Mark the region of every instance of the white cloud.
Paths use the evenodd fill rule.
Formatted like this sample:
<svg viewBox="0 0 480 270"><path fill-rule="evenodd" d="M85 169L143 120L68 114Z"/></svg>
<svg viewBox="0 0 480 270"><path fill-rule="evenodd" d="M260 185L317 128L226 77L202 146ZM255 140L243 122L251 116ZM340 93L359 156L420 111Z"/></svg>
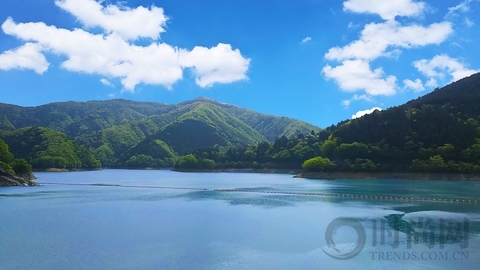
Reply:
<svg viewBox="0 0 480 270"><path fill-rule="evenodd" d="M116 78L120 79L125 91L134 92L136 85L141 83L155 85L161 85L169 89L176 82L183 79L183 68L192 68L196 76L196 82L201 87L207 87L217 83L228 83L248 79L246 73L249 67L250 59L244 58L238 49L232 49L231 45L221 43L212 48L196 47L191 51L175 47L165 43L152 42L148 45L140 46L129 42L128 38L147 36L153 38L163 31L162 28L149 27L149 23L142 29L136 30L127 27L116 29L112 22L116 22L119 18L134 25L141 21L137 16L149 10L140 7L134 10L116 7L110 5L103 9L98 9L100 4L92 0L66 0L57 2L58 5L66 8L83 21L106 28L107 34L93 34L82 29L69 30L47 25L43 22L27 23L15 23L12 18L8 18L2 25L3 31L7 34L28 42L28 52L21 47L12 51L8 51L1 55L12 62L23 63L13 67L10 63L9 68L26 68L33 69L39 73L44 72L48 67L48 63L42 51L64 56L68 59L61 63L61 67L70 71L91 74L99 74L109 78ZM92 18L88 17L85 9L92 11ZM149 12L159 12L153 5ZM27 63L21 59L28 59L36 65ZM161 23L164 19L155 21Z"/></svg>
<svg viewBox="0 0 480 270"><path fill-rule="evenodd" d="M383 110L379 107L374 107L374 108L361 111L359 111L353 115L351 119L354 119L359 118L365 115L370 114L377 110L380 111L382 111Z"/></svg>
<svg viewBox="0 0 480 270"><path fill-rule="evenodd" d="M433 23L427 27L417 25L401 26L399 22L393 21L367 24L362 31L359 39L341 48L337 47L331 48L325 56L328 60L363 59L368 60L372 60L382 56L390 56L393 52L387 52L388 47L395 47L406 48L419 47L434 44L438 44L444 41L453 31L452 26L450 22ZM393 54L399 54L396 50Z"/></svg>
<svg viewBox="0 0 480 270"><path fill-rule="evenodd" d="M224 44L220 43L216 47L208 48L196 46L192 51L180 50L180 64L185 67L189 67L193 69L196 77L196 83L202 87L209 87L216 83L228 83L241 80L245 80L248 78L245 74L249 66L250 60L243 57L238 49L233 50L229 44Z"/></svg>
<svg viewBox="0 0 480 270"><path fill-rule="evenodd" d="M49 68L49 64L43 54L40 52L41 48L38 44L31 43L27 43L22 46L15 49L6 51L0 55L0 70L21 69L29 69L34 70L37 74L42 74Z"/></svg>
<svg viewBox="0 0 480 270"><path fill-rule="evenodd" d="M447 21L435 23L425 26L413 23L406 25L395 20L395 16L414 16L421 15L426 8L426 3L407 0L394 0L390 1L376 0L346 0L344 4L344 10L360 13L366 13L379 14L385 21L378 23L369 23L365 25L358 39L342 47L337 46L329 49L324 58L331 61L341 61L340 65L334 66L327 64L322 71L327 79L334 79L342 90L351 92L364 90L368 95L394 95L398 89L396 76L391 75L385 75L381 67L375 69L371 67L371 62L380 57L398 60L402 53L402 49L409 49L422 47L430 45L437 45L445 41L453 32L452 23ZM415 89L421 89L417 84Z"/></svg>
<svg viewBox="0 0 480 270"><path fill-rule="evenodd" d="M470 69L463 64L458 59L452 58L444 54L440 55L437 55L430 60L424 59L416 61L413 63L419 72L426 76L429 80L426 85L429 86L437 86L437 79L443 79L447 76L451 77L453 82L478 72L480 72L480 70Z"/></svg>
<svg viewBox="0 0 480 270"><path fill-rule="evenodd" d="M398 16L417 16L422 14L426 6L424 2L417 2L410 0L391 0L387 1L383 0L348 0L343 3L344 10L358 13L362 13L377 14L386 20L391 20Z"/></svg>
<svg viewBox="0 0 480 270"><path fill-rule="evenodd" d="M471 0L465 0L456 6L448 8L448 12L445 17L447 18L455 15L458 13L463 12L467 12L470 10L470 6L468 5L473 1Z"/></svg>
<svg viewBox="0 0 480 270"><path fill-rule="evenodd" d="M113 86L113 84L107 79L106 78L102 78L100 81L101 83L107 86Z"/></svg>
<svg viewBox="0 0 480 270"><path fill-rule="evenodd" d="M465 18L464 22L467 27L472 27L474 25L474 21L470 20L469 18Z"/></svg>
<svg viewBox="0 0 480 270"><path fill-rule="evenodd" d="M342 90L349 92L353 92L361 90L365 90L370 95L391 95L395 94L396 84L396 78L393 76L388 76L384 78L383 70L379 68L372 71L368 62L363 60L344 60L340 66L332 67L329 65L325 66L322 71L327 79L334 79L339 85Z"/></svg>
<svg viewBox="0 0 480 270"><path fill-rule="evenodd" d="M302 43L306 43L310 41L311 41L312 38L308 36L304 38L301 42Z"/></svg>
<svg viewBox="0 0 480 270"><path fill-rule="evenodd" d="M347 100L349 99L345 100L341 100L343 101L341 102L344 107L347 108L350 106L351 102L351 100Z"/></svg>
<svg viewBox="0 0 480 270"><path fill-rule="evenodd" d="M349 22L348 26L346 27L351 28L355 28L361 26L358 24L354 24L353 22Z"/></svg>
<svg viewBox="0 0 480 270"><path fill-rule="evenodd" d="M426 88L427 87L433 88L438 86L438 84L437 80L433 78L429 78L427 82L425 84Z"/></svg>
<svg viewBox="0 0 480 270"><path fill-rule="evenodd" d="M370 102L374 102L374 101L371 96L365 95L359 95L355 94L351 99L344 100L342 101L342 105L347 108L349 107L352 101L365 100L363 101Z"/></svg>
<svg viewBox="0 0 480 270"><path fill-rule="evenodd" d="M419 79L415 79L417 80L413 81L409 79L405 79L403 82L404 84L404 88L411 89L416 92L419 92L425 90L425 88L421 80Z"/></svg>
<svg viewBox="0 0 480 270"><path fill-rule="evenodd" d="M55 4L59 7L70 13L78 19L83 24L87 27L101 27L108 33L116 32L125 39L136 39L140 37L146 37L158 40L160 33L166 32L164 28L168 18L164 14L163 9L154 6L147 8L140 6L134 9L126 7L120 7L116 5L108 5L105 7L100 4L104 1L86 0L56 0Z"/></svg>

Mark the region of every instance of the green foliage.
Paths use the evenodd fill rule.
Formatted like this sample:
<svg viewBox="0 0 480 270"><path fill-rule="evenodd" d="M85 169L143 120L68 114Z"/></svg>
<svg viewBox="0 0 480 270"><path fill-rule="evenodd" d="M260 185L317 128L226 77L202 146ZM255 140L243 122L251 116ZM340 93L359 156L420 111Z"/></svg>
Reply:
<svg viewBox="0 0 480 270"><path fill-rule="evenodd" d="M0 140L0 161L2 161L6 163L11 162L13 159L13 154L10 153L8 145L2 140Z"/></svg>
<svg viewBox="0 0 480 270"><path fill-rule="evenodd" d="M28 164L26 160L22 159L15 159L14 161L10 163L10 164L12 168L15 173L30 173L32 170L32 166L29 164Z"/></svg>
<svg viewBox="0 0 480 270"><path fill-rule="evenodd" d="M15 173L28 173L32 171L32 169L31 165L26 162L26 160L22 159L14 158L14 154L10 153L8 145L2 140L0 140L0 167L4 169L8 172Z"/></svg>
<svg viewBox="0 0 480 270"><path fill-rule="evenodd" d="M319 157L312 158L307 160L302 164L302 168L308 171L324 171L331 170L335 168L336 164L328 159L329 158L324 158L319 156Z"/></svg>
<svg viewBox="0 0 480 270"><path fill-rule="evenodd" d="M182 156L177 158L177 159L175 162L175 167L178 168L198 168L198 162L197 158L193 155L191 154L187 154L189 155Z"/></svg>
<svg viewBox="0 0 480 270"><path fill-rule="evenodd" d="M15 172L11 166L11 165L3 161L0 161L0 168L2 168L6 171L11 173L15 173Z"/></svg>
<svg viewBox="0 0 480 270"><path fill-rule="evenodd" d="M100 162L94 158L95 157L82 146L70 139L63 133L44 128L34 127L24 128L13 131L6 131L0 132L0 137L6 141L10 145L12 153L27 160L35 168L66 168L70 169L91 168L97 168L101 166ZM22 164L17 165L21 168Z"/></svg>

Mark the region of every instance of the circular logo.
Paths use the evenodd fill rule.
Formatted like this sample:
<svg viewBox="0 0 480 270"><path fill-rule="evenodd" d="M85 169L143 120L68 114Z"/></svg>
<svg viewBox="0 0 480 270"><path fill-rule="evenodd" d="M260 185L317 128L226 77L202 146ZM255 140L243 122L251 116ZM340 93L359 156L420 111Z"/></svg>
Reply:
<svg viewBox="0 0 480 270"><path fill-rule="evenodd" d="M341 217L331 221L326 230L325 235L326 242L329 248L328 252L322 248L325 254L326 254L332 258L339 260L347 260L352 258L356 256L363 250L365 243L366 239L366 235L365 230L361 223L357 219ZM333 237L341 227L349 227L353 228L356 232L357 236L357 240L354 247L347 247L339 248L334 241Z"/></svg>

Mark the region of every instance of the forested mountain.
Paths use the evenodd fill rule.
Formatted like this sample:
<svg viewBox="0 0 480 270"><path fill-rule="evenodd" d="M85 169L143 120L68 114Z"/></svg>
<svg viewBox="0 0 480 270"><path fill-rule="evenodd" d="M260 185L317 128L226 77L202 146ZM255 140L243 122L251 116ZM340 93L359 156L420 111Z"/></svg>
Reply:
<svg viewBox="0 0 480 270"><path fill-rule="evenodd" d="M289 118L262 114L235 106L202 97L193 100L171 105L159 103L120 100L53 103L36 107L23 107L0 103L0 130L14 130L26 127L44 127L64 133L85 147L101 161L103 166L124 166L129 159L131 165L137 160L156 160L150 165L167 164L172 165L172 155L184 154L198 148L211 147L215 145L226 146L235 146L255 144L269 140L273 141L277 136L302 134L320 130L319 128L304 122Z"/></svg>
<svg viewBox="0 0 480 270"><path fill-rule="evenodd" d="M86 169L98 168L102 165L88 150L76 142L72 140L66 135L60 132L41 127L28 127L10 131L0 131L0 139L4 140L10 147L10 150L15 156L25 158L35 169L48 168Z"/></svg>
<svg viewBox="0 0 480 270"><path fill-rule="evenodd" d="M414 172L460 172L465 173L480 172L480 72L449 85L403 105L372 113L357 119L344 121L326 129L306 135L301 134L294 137L280 137L273 143L264 143L254 146L228 149L214 148L201 149L179 159L176 166L180 168L244 167L298 168L302 165L307 170L359 171Z"/></svg>

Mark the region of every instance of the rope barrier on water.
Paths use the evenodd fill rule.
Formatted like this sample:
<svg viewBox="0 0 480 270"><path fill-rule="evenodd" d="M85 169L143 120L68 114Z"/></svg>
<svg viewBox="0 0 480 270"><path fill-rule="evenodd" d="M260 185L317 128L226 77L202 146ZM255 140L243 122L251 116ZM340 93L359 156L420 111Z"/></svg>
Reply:
<svg viewBox="0 0 480 270"><path fill-rule="evenodd" d="M359 199L380 200L407 201L417 201L440 202L470 203L477 204L477 200L461 198L439 198L398 196L370 195L346 194L325 193L307 192L297 192L277 191L263 190L241 189L211 189L203 188L181 187L157 186L129 185L112 184L90 183L82 183L84 184L76 183L40 183L44 185L56 185L79 186L113 187L130 188L159 189L189 190L200 191L229 192L252 193L287 195L308 196L331 197L337 197L347 199Z"/></svg>
<svg viewBox="0 0 480 270"><path fill-rule="evenodd" d="M129 185L109 184L90 184L86 183L82 184L76 183L42 183L40 184L49 185L57 185L78 186L92 186L111 187L115 187L132 188L136 188L157 189L170 189L187 190L206 191L210 189L202 188L198 188L182 187L178 187L158 186L151 186L133 185Z"/></svg>

